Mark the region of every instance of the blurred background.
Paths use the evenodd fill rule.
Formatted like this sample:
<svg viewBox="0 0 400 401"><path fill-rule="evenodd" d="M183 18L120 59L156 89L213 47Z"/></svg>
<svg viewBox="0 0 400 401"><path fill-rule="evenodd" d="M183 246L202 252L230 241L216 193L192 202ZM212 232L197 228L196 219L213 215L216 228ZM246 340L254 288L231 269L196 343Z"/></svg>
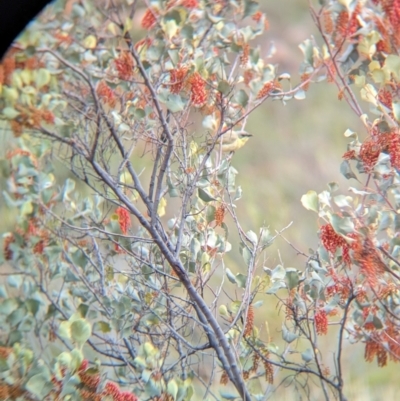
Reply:
<svg viewBox="0 0 400 401"><path fill-rule="evenodd" d="M327 182L338 182L341 194L347 194L348 186L356 186L356 181L348 182L338 171L347 142L343 134L347 128L357 131L362 139L366 135L359 120L344 101L339 101L335 85L324 82L320 84L311 84L306 99L301 101L293 100L284 105L279 101L268 100L249 119L246 128L253 136L246 146L234 155L232 163L238 171L237 182L243 188L243 197L237 204L237 212L243 228L258 233L260 227L269 226L271 231L280 230L292 222L292 226L283 233L286 239L304 253L317 248L319 223L315 213L305 210L300 203L301 196L311 189L320 192L327 188ZM309 14L307 0L289 0L269 1L261 0L261 9L266 12L270 27L259 44L265 55L273 41L277 51L269 62L277 65L279 73L289 72L293 78L293 86L299 83L298 70L303 58L298 45L312 35L320 42L318 33ZM390 362L386 368L378 368L375 363L369 364L364 361L364 344L358 344L344 347L345 392L349 400L361 401L396 400L398 368ZM283 240L278 238L270 248L264 266L273 268L282 261L286 267L295 267L303 271L306 260ZM264 306L256 311L256 326L262 326L268 321L272 341L281 346L281 328L283 312L278 316L278 307L276 297L264 297ZM237 237L231 229L233 249L225 262L233 273L246 273L238 248ZM333 328L327 337L323 337L320 346L321 354L330 359L327 365L331 364L334 355L329 351L336 348L336 336ZM0 218L2 222L2 232L12 229L14 219L6 210L4 203L0 200ZM282 385L276 390L271 399L280 400L298 400L292 388L287 389ZM0 134L3 141L9 141L10 135L2 128ZM0 150L0 157L4 157L6 146ZM319 400L320 395L316 393L312 399ZM61 180L67 176L66 172L61 174ZM4 189L4 182L0 182L0 189ZM365 102L362 107L367 110Z"/></svg>

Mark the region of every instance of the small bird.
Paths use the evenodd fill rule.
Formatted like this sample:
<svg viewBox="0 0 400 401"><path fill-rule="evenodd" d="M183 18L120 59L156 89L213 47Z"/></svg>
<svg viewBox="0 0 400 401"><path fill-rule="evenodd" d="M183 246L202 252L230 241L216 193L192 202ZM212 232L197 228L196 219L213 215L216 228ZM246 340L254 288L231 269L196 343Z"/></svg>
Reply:
<svg viewBox="0 0 400 401"><path fill-rule="evenodd" d="M221 147L222 152L234 152L243 147L252 135L245 131L230 131L221 136L215 143L215 146ZM214 140L209 140L208 143L209 145L214 143Z"/></svg>

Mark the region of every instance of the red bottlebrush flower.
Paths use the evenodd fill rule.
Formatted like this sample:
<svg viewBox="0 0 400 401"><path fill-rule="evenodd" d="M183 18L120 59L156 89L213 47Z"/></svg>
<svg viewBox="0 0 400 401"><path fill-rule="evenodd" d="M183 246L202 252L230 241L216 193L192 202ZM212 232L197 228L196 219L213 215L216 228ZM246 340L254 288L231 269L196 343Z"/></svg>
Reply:
<svg viewBox="0 0 400 401"><path fill-rule="evenodd" d="M336 31L342 38L346 37L348 33L349 23L349 15L348 11L344 10L339 13L339 14L336 21Z"/></svg>
<svg viewBox="0 0 400 401"><path fill-rule="evenodd" d="M226 208L225 205L221 204L216 210L215 212L215 216L216 226L221 226L224 220ZM252 306L249 307L252 308ZM250 308L249 311L250 313Z"/></svg>
<svg viewBox="0 0 400 401"><path fill-rule="evenodd" d="M112 107L114 107L116 103L116 99L114 91L108 86L106 82L102 80L98 84L96 90L96 92L100 99L111 106Z"/></svg>
<svg viewBox="0 0 400 401"><path fill-rule="evenodd" d="M41 63L39 61L36 57L31 57L27 59L25 63L25 68L26 68L30 70L34 70L38 68L39 68Z"/></svg>
<svg viewBox="0 0 400 401"><path fill-rule="evenodd" d="M183 0L181 4L185 7L191 9L199 7L198 0Z"/></svg>
<svg viewBox="0 0 400 401"><path fill-rule="evenodd" d="M103 391L103 394L106 395L112 396L114 400L119 398L118 397L120 396L120 390L117 384L113 382L107 382L107 383Z"/></svg>
<svg viewBox="0 0 400 401"><path fill-rule="evenodd" d="M364 356L366 361L371 363L375 356L377 357L378 366L381 367L385 366L387 363L387 352L382 345L375 341L371 339L366 342L365 352Z"/></svg>
<svg viewBox="0 0 400 401"><path fill-rule="evenodd" d="M262 88L259 92L256 99L262 99L279 86L275 81L269 81L264 84Z"/></svg>
<svg viewBox="0 0 400 401"><path fill-rule="evenodd" d="M85 372L80 372L79 375L82 384L83 384L89 389L92 391L96 390L100 383L100 374L98 373L92 374Z"/></svg>
<svg viewBox="0 0 400 401"><path fill-rule="evenodd" d="M134 60L130 53L126 51L122 51L124 52L121 52L118 58L114 60L115 67L118 73L118 76L120 79L127 80L131 79L133 75L134 64Z"/></svg>
<svg viewBox="0 0 400 401"><path fill-rule="evenodd" d="M387 1L382 1L381 4L382 8L390 22L394 31L398 30L400 23L400 1L398 0L385 0Z"/></svg>
<svg viewBox="0 0 400 401"><path fill-rule="evenodd" d="M196 107L200 107L204 105L207 101L208 96L207 93L206 88L206 84L204 80L197 71L191 77L189 82L191 87L190 90L191 94L191 98L192 104Z"/></svg>
<svg viewBox="0 0 400 401"><path fill-rule="evenodd" d="M359 26L358 15L360 14L361 10L361 5L359 1L351 15L348 26L348 30L347 31L349 35L351 35L355 33L358 30Z"/></svg>
<svg viewBox="0 0 400 401"><path fill-rule="evenodd" d="M330 224L325 224L327 225L322 226L320 230L320 237L323 245L327 251L333 254L335 253L338 247L341 247L346 244L346 243L343 237L336 233L333 228Z"/></svg>
<svg viewBox="0 0 400 401"><path fill-rule="evenodd" d="M171 93L177 94L182 90L187 72L187 67L178 67L178 68L171 70L170 71L170 84L171 82L170 89Z"/></svg>
<svg viewBox="0 0 400 401"><path fill-rule="evenodd" d="M377 162L380 152L381 152L381 146L375 141L367 141L362 144L359 154L359 157L363 163L365 171L369 174Z"/></svg>
<svg viewBox="0 0 400 401"><path fill-rule="evenodd" d="M116 210L116 214L117 214L119 218L118 223L119 221L120 228L123 234L126 234L129 226L130 226L131 222L129 213L125 208L119 207Z"/></svg>
<svg viewBox="0 0 400 401"><path fill-rule="evenodd" d="M128 391L125 391L120 393L120 397L121 401L136 401L138 400L137 396Z"/></svg>
<svg viewBox="0 0 400 401"><path fill-rule="evenodd" d="M244 337L247 337L251 335L253 331L254 321L254 310L253 305L250 305L248 309L247 319L244 332Z"/></svg>
<svg viewBox="0 0 400 401"><path fill-rule="evenodd" d="M249 44L244 44L243 47L243 51L240 57L240 62L242 67L245 67L247 64L249 60L250 48Z"/></svg>
<svg viewBox="0 0 400 401"><path fill-rule="evenodd" d="M350 150L343 154L342 158L346 160L356 159L356 155L355 150Z"/></svg>
<svg viewBox="0 0 400 401"><path fill-rule="evenodd" d="M326 335L328 331L328 320L326 312L322 309L321 309L317 311L316 310L314 317L314 323L316 331L318 335Z"/></svg>
<svg viewBox="0 0 400 401"><path fill-rule="evenodd" d="M324 32L327 34L331 34L334 30L334 26L332 18L331 12L327 10L324 10L323 15L323 20Z"/></svg>
<svg viewBox="0 0 400 401"><path fill-rule="evenodd" d="M397 168L395 169L400 169L400 135L394 132L390 132L392 133L382 134L379 139L379 143L381 144L383 150L386 150L389 154L392 167Z"/></svg>
<svg viewBox="0 0 400 401"><path fill-rule="evenodd" d="M251 372L255 373L258 369L260 360L261 358L259 354L255 352L254 351L253 358L253 364L251 370Z"/></svg>
<svg viewBox="0 0 400 401"><path fill-rule="evenodd" d="M79 368L78 369L79 372L84 371L88 369L88 364L89 364L88 360L84 359L81 364Z"/></svg>
<svg viewBox="0 0 400 401"><path fill-rule="evenodd" d="M9 84L11 79L12 74L16 68L16 62L14 57L12 56L8 56L3 59L2 63L3 75L3 83L5 84Z"/></svg>
<svg viewBox="0 0 400 401"><path fill-rule="evenodd" d="M49 110L41 110L40 112L40 116L41 120L47 123L48 124L54 124L55 118L54 114Z"/></svg>
<svg viewBox="0 0 400 401"><path fill-rule="evenodd" d="M400 358L400 337L398 333L398 329L394 327L392 323L390 321L388 327L385 331L385 337L387 341L388 347L390 351L389 355L390 359L394 361L398 361Z"/></svg>
<svg viewBox="0 0 400 401"><path fill-rule="evenodd" d="M381 103L390 110L392 110L392 103L393 101L392 94L389 90L385 89L381 89L378 93L378 99L380 103Z"/></svg>
<svg viewBox="0 0 400 401"><path fill-rule="evenodd" d="M145 29L149 30L153 28L156 24L157 22L157 17L158 13L157 13L156 9L152 8L148 8L145 13L143 17L141 22L141 26Z"/></svg>
<svg viewBox="0 0 400 401"><path fill-rule="evenodd" d="M265 376L266 380L269 384L273 384L274 379L273 372L273 366L267 361L263 359L263 363L265 370ZM264 356L267 360L269 357L269 352L267 351L264 352Z"/></svg>
<svg viewBox="0 0 400 401"><path fill-rule="evenodd" d="M134 46L135 50L138 50L136 51L141 52L142 48L145 46L150 46L152 43L152 39L148 38L146 38L139 40Z"/></svg>

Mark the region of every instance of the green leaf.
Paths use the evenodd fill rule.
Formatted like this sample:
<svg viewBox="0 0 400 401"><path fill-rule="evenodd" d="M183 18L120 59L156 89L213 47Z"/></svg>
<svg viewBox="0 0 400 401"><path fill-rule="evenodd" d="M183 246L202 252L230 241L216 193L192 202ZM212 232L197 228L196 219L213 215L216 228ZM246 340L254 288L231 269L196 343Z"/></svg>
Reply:
<svg viewBox="0 0 400 401"><path fill-rule="evenodd" d="M304 100L306 98L306 94L304 90L300 89L298 90L297 90L294 96L295 99L298 100Z"/></svg>
<svg viewBox="0 0 400 401"><path fill-rule="evenodd" d="M298 334L294 333L290 331L284 326L282 328L282 337L285 342L290 343L297 339L299 337Z"/></svg>
<svg viewBox="0 0 400 401"><path fill-rule="evenodd" d="M307 363L313 360L314 356L312 350L310 349L308 349L302 353L301 356L303 360Z"/></svg>
<svg viewBox="0 0 400 401"><path fill-rule="evenodd" d="M11 120L15 119L19 114L20 116L20 112L11 107L5 107L2 112L6 119Z"/></svg>
<svg viewBox="0 0 400 401"><path fill-rule="evenodd" d="M286 284L282 281L281 280L274 282L274 283L266 292L266 294L276 294L277 291L283 288L286 288Z"/></svg>
<svg viewBox="0 0 400 401"><path fill-rule="evenodd" d="M272 272L271 278L274 280L283 280L286 276L286 271L284 267L280 265L277 265L276 267Z"/></svg>
<svg viewBox="0 0 400 401"><path fill-rule="evenodd" d="M248 267L252 259L252 254L251 252L246 246L242 245L241 250L242 255L245 262Z"/></svg>
<svg viewBox="0 0 400 401"><path fill-rule="evenodd" d="M228 310L226 306L227 305L220 305L219 308L219 314L222 316L227 316L229 315Z"/></svg>
<svg viewBox="0 0 400 401"><path fill-rule="evenodd" d="M58 334L65 339L71 339L71 322L69 321L62 321L59 326L58 329Z"/></svg>
<svg viewBox="0 0 400 401"><path fill-rule="evenodd" d="M252 0L245 0L244 2L245 6L244 13L244 17L252 16L253 15L258 11L259 7L259 2Z"/></svg>
<svg viewBox="0 0 400 401"><path fill-rule="evenodd" d="M216 200L214 197L213 197L207 192L201 188L198 188L198 194L200 199L205 202L208 202Z"/></svg>
<svg viewBox="0 0 400 401"><path fill-rule="evenodd" d="M23 276L21 275L10 275L7 279L7 284L11 287L15 288L19 288L22 283Z"/></svg>
<svg viewBox="0 0 400 401"><path fill-rule="evenodd" d="M0 305L0 314L8 315L12 313L14 310L18 308L18 302L13 298L7 298L9 299L5 299Z"/></svg>
<svg viewBox="0 0 400 401"><path fill-rule="evenodd" d="M36 85L39 89L43 87L44 86L49 84L51 79L51 75L49 71L46 69L42 68L38 70L36 74L36 80L35 78Z"/></svg>
<svg viewBox="0 0 400 401"><path fill-rule="evenodd" d="M139 108L135 108L133 112L134 117L137 119L142 119L146 116L146 112L143 109Z"/></svg>
<svg viewBox="0 0 400 401"><path fill-rule="evenodd" d="M392 102L392 107L394 115L395 118L397 122L400 122L400 103L396 102L394 102L393 104Z"/></svg>
<svg viewBox="0 0 400 401"><path fill-rule="evenodd" d="M230 84L227 81L223 80L218 83L218 91L224 95L226 95L230 92L231 88Z"/></svg>
<svg viewBox="0 0 400 401"><path fill-rule="evenodd" d="M239 398L240 397L236 394L238 393L233 393L227 390L219 390L219 392L222 398L229 400L234 400Z"/></svg>
<svg viewBox="0 0 400 401"><path fill-rule="evenodd" d="M226 268L226 273L228 280L232 283L236 284L236 278L234 274L233 274L229 268Z"/></svg>
<svg viewBox="0 0 400 401"><path fill-rule="evenodd" d="M236 94L234 98L236 102L242 106L244 108L247 106L249 98L246 92L242 89L240 89Z"/></svg>
<svg viewBox="0 0 400 401"><path fill-rule="evenodd" d="M384 66L383 69L388 72L390 77L390 73L391 75L392 73L398 82L400 78L400 57L396 55L388 55L385 60Z"/></svg>
<svg viewBox="0 0 400 401"><path fill-rule="evenodd" d="M89 322L82 318L76 320L72 322L70 327L71 335L72 340L76 341L78 344L82 345L88 340L91 335L91 326Z"/></svg>
<svg viewBox="0 0 400 401"><path fill-rule="evenodd" d="M52 383L48 379L47 375L43 374L45 373L41 373L35 375L31 377L25 385L26 390L37 397L39 399L44 400L47 395L53 387Z"/></svg>
<svg viewBox="0 0 400 401"><path fill-rule="evenodd" d="M89 306L83 303L81 303L78 308L78 312L82 318L85 318L89 309Z"/></svg>
<svg viewBox="0 0 400 401"><path fill-rule="evenodd" d="M186 104L185 103L180 95L176 94L170 94L167 99L166 104L167 108L173 113L179 112L183 110L184 109Z"/></svg>
<svg viewBox="0 0 400 401"><path fill-rule="evenodd" d="M71 351L71 359L70 366L72 370L74 370L78 369L80 365L81 365L84 358L83 354L81 350L76 348Z"/></svg>
<svg viewBox="0 0 400 401"><path fill-rule="evenodd" d="M319 209L319 204L318 195L315 191L311 190L301 197L301 202L304 208L315 212L318 213Z"/></svg>
<svg viewBox="0 0 400 401"><path fill-rule="evenodd" d="M354 223L352 222L351 218L347 217L342 217L337 214L333 214L330 219L331 224L335 231L339 234L345 235L351 233L355 231Z"/></svg>
<svg viewBox="0 0 400 401"><path fill-rule="evenodd" d="M167 387L167 393L171 395L172 395L173 399L176 400L176 398L178 391L179 388L178 385L174 379L173 379L169 381Z"/></svg>
<svg viewBox="0 0 400 401"><path fill-rule="evenodd" d="M350 164L348 160L343 160L340 166L340 171L343 176L347 179L351 179L352 178L357 179L357 177L352 170Z"/></svg>
<svg viewBox="0 0 400 401"><path fill-rule="evenodd" d="M299 282L299 275L298 271L294 268L287 268L286 271L286 277L287 283L289 290L293 289L293 288L297 287L297 286Z"/></svg>
<svg viewBox="0 0 400 401"><path fill-rule="evenodd" d="M249 230L246 234L248 238L252 243L253 245L257 244L258 240L258 237L257 236L253 231Z"/></svg>
<svg viewBox="0 0 400 401"><path fill-rule="evenodd" d="M245 288L247 279L247 276L240 273L238 273L235 278L236 283L237 283L239 288Z"/></svg>
<svg viewBox="0 0 400 401"><path fill-rule="evenodd" d="M106 333L111 332L112 329L111 328L110 324L108 322L100 321L95 323L95 328L98 328L101 332Z"/></svg>

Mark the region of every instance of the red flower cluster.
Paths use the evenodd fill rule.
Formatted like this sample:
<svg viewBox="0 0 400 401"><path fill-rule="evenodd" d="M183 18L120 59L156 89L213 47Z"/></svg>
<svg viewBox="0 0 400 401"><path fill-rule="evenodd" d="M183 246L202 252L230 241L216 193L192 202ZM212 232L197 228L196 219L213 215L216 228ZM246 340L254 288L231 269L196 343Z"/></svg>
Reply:
<svg viewBox="0 0 400 401"><path fill-rule="evenodd" d="M156 25L157 21L157 15L158 15L157 11L153 8L148 8L145 13L142 19L141 24L143 28L149 30L153 28Z"/></svg>
<svg viewBox="0 0 400 401"><path fill-rule="evenodd" d="M198 0L183 0L181 4L185 7L191 9L199 7Z"/></svg>
<svg viewBox="0 0 400 401"><path fill-rule="evenodd" d="M221 226L224 220L226 208L225 205L221 204L216 210L215 212L215 216L216 226ZM250 308L249 311L250 313Z"/></svg>
<svg viewBox="0 0 400 401"><path fill-rule="evenodd" d="M334 26L332 18L331 12L327 10L324 10L323 13L323 20L324 32L327 34L331 34L334 30Z"/></svg>
<svg viewBox="0 0 400 401"><path fill-rule="evenodd" d="M125 208L119 207L116 210L116 214L117 214L119 218L118 223L119 221L120 228L123 234L126 234L129 226L130 226L131 222L130 215L128 211Z"/></svg>
<svg viewBox="0 0 400 401"><path fill-rule="evenodd" d="M245 67L247 64L249 60L250 48L249 44L244 44L242 53L240 57L240 62L242 67Z"/></svg>
<svg viewBox="0 0 400 401"><path fill-rule="evenodd" d="M104 80L103 80L98 83L96 90L96 92L99 97L99 98L112 107L114 107L116 103L116 98L114 92L107 84Z"/></svg>
<svg viewBox="0 0 400 401"><path fill-rule="evenodd" d="M383 150L387 151L389 154L392 167L397 168L395 169L400 169L400 135L394 132L390 132L392 133L380 134L379 141Z"/></svg>
<svg viewBox="0 0 400 401"><path fill-rule="evenodd" d="M384 89L379 90L378 95L378 99L380 103L381 103L390 110L392 110L392 103L393 101L392 94L389 90L382 88Z"/></svg>
<svg viewBox="0 0 400 401"><path fill-rule="evenodd" d="M171 93L176 94L178 94L182 89L187 72L187 67L183 67L179 66L178 68L170 70L170 84L171 82L170 89Z"/></svg>
<svg viewBox="0 0 400 401"><path fill-rule="evenodd" d="M332 254L336 252L337 248L342 247L347 244L343 237L336 233L333 228L330 224L326 224L320 228L320 236L322 243L326 250Z"/></svg>
<svg viewBox="0 0 400 401"><path fill-rule="evenodd" d="M335 30L340 37L343 38L347 36L349 24L349 14L347 10L342 10L339 14L336 21L336 28Z"/></svg>
<svg viewBox="0 0 400 401"><path fill-rule="evenodd" d="M375 341L371 339L366 342L365 351L364 357L367 362L372 362L372 361L376 355L377 358L378 366L381 367L385 366L387 363L387 352L384 347L380 343Z"/></svg>
<svg viewBox="0 0 400 401"><path fill-rule="evenodd" d="M103 394L106 396L111 396L113 400L114 401L138 401L138 399L135 395L128 391L120 391L120 389L117 384L112 382L108 382L105 387Z"/></svg>
<svg viewBox="0 0 400 401"><path fill-rule="evenodd" d="M328 331L328 320L326 312L322 309L320 309L315 312L314 319L314 321L315 329L318 335L326 335Z"/></svg>
<svg viewBox="0 0 400 401"><path fill-rule="evenodd" d="M248 309L247 319L244 332L244 337L247 337L251 335L253 331L254 321L254 309L252 305L250 305Z"/></svg>
<svg viewBox="0 0 400 401"><path fill-rule="evenodd" d="M192 104L196 107L200 107L204 105L207 101L208 96L207 93L206 88L206 84L204 80L198 72L195 72L190 78L189 82L191 87L190 90L191 94L191 98Z"/></svg>
<svg viewBox="0 0 400 401"><path fill-rule="evenodd" d="M118 73L118 76L120 79L127 80L131 79L133 75L134 64L134 60L130 53L126 51L122 51L117 59L114 60L115 67Z"/></svg>
<svg viewBox="0 0 400 401"><path fill-rule="evenodd" d="M381 148L378 142L374 140L370 140L365 142L364 142L361 147L359 154L359 157L363 163L364 167L366 173L370 173L377 161L380 153L381 152Z"/></svg>
<svg viewBox="0 0 400 401"><path fill-rule="evenodd" d="M270 81L265 83L259 92L256 99L262 99L275 89L280 87L280 86L277 82L273 81Z"/></svg>

